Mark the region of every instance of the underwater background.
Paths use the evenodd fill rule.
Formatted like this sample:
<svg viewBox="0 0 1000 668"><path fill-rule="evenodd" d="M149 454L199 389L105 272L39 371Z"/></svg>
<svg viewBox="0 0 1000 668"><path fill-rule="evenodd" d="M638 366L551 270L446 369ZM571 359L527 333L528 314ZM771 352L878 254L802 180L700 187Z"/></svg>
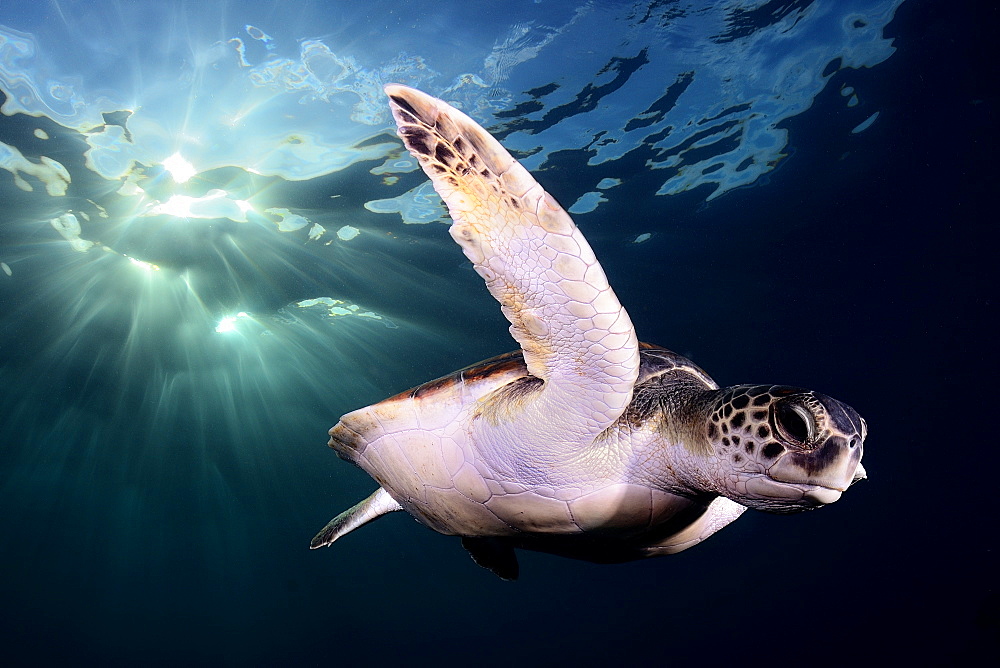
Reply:
<svg viewBox="0 0 1000 668"><path fill-rule="evenodd" d="M67 662L78 665L427 663L490 666L768 663L961 665L1000 652L995 467L996 64L987 30L998 20L996 3L893 0L306 2L0 2L0 583L0 636L5 665ZM327 431L343 413L514 347L498 307L448 234L443 206L396 137L381 85L409 84L458 105L496 135L575 216L643 339L687 355L723 385L774 382L813 388L852 405L869 423L864 463L869 475L830 507L789 517L750 512L703 544L675 556L609 566L520 551L521 579L508 584L475 565L459 544L397 512L317 552L308 541L330 518L372 492L374 482L326 448Z"/></svg>

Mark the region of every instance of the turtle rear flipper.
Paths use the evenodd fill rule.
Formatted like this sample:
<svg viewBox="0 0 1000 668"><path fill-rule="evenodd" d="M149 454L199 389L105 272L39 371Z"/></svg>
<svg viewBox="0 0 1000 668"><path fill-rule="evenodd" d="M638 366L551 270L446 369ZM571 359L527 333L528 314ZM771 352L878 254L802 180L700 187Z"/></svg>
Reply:
<svg viewBox="0 0 1000 668"><path fill-rule="evenodd" d="M503 580L510 581L518 580L519 572L519 566L514 548L508 542L496 537L462 537L462 544L476 564L491 571Z"/></svg>
<svg viewBox="0 0 1000 668"><path fill-rule="evenodd" d="M365 524L387 513L404 509L380 486L377 491L362 501L336 516L313 538L310 544L310 549L315 549L328 546L344 535Z"/></svg>

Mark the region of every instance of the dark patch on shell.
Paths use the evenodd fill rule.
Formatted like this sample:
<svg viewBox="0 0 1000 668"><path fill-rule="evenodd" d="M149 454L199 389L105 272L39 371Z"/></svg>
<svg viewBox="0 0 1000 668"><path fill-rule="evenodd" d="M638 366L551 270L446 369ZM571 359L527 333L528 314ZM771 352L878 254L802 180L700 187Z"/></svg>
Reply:
<svg viewBox="0 0 1000 668"><path fill-rule="evenodd" d="M439 392L449 393L454 391L460 383L476 383L496 377L512 374L528 375L521 351L514 351L472 365L405 391L386 399L382 403L392 402L406 399L417 398L425 399Z"/></svg>

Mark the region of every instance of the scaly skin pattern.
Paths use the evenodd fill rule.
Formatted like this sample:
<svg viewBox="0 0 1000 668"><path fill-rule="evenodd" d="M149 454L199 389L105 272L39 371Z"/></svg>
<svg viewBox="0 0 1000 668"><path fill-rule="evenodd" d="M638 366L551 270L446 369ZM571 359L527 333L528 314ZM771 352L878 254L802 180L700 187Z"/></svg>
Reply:
<svg viewBox="0 0 1000 668"><path fill-rule="evenodd" d="M533 443L529 451L556 459L576 452L610 425L629 404L639 365L638 345L632 323L611 287L591 248L568 214L494 138L462 113L431 97L400 85L386 88L400 137L434 183L454 221L449 231L482 278L511 324L510 333L522 348L529 373L545 384L503 436L491 455L513 462L523 454L513 443Z"/></svg>
<svg viewBox="0 0 1000 668"><path fill-rule="evenodd" d="M685 460L698 457L683 443L694 438L703 447L704 429L691 430L673 419L695 400L703 400L705 392L717 391L714 382L693 363L667 350L644 344L633 404L587 448L603 455L566 462L558 472L564 482L544 485L513 481L482 455L474 426L482 422L484 430L509 418L509 403L531 402L541 391L541 383L529 374L520 351L495 358L346 415L331 431L331 445L342 457L362 467L413 516L441 533L469 536L512 536L524 533L574 534L594 530L617 536L640 536L683 509L697 509L696 516L702 514L713 498L676 477L672 469L690 466Z"/></svg>
<svg viewBox="0 0 1000 668"><path fill-rule="evenodd" d="M583 235L562 208L500 144L472 120L440 100L410 88L394 85L385 87L401 138L432 181L454 218L451 233L501 306L521 350L467 368L347 415L330 431L330 444L341 457L362 467L382 489L331 521L312 543L320 548L373 518L401 508L437 532L463 536L475 559L503 577L517 577L511 547L523 547L597 561L620 561L672 553L693 546L738 517L748 507L783 513L809 509L837 500L849 485L866 475L860 463L867 426L849 406L809 390L772 385L719 388L707 374L688 360L665 349L637 342L632 324Z"/></svg>

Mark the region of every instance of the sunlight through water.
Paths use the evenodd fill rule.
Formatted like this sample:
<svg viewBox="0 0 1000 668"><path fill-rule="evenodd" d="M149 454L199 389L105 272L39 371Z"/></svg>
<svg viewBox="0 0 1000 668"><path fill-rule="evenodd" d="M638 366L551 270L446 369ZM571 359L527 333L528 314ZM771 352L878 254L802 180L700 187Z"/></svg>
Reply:
<svg viewBox="0 0 1000 668"><path fill-rule="evenodd" d="M19 355L0 369L5 413L41 442L62 442L78 415L96 416L92 442L129 456L127 474L152 485L178 450L191 450L205 480L220 477L214 461L231 456L245 476L270 484L257 467L281 466L294 438L318 440L339 415L446 370L511 344L494 305L445 232L446 210L396 136L382 87L391 82L418 87L463 109L503 141L543 181L567 164L574 170L569 208L583 225L629 197L628 174L638 164L655 178L649 197L694 193L705 202L758 183L786 159L793 138L781 123L808 109L833 76L879 65L895 50L883 31L901 0L849 0L805 2L514 2L501 18L453 31L446 14L411 17L404 2L328 3L225 2L25 3L15 11L0 8L0 192L4 201L0 231L0 290L6 306L3 345ZM664 238L657 220L635 229L601 229L630 252L650 252ZM838 96L857 133L879 130L861 84ZM30 475L77 465L70 451L53 446L20 462ZM474 12L478 4L444 2L454 12ZM336 22L320 5L336 4Z"/></svg>

